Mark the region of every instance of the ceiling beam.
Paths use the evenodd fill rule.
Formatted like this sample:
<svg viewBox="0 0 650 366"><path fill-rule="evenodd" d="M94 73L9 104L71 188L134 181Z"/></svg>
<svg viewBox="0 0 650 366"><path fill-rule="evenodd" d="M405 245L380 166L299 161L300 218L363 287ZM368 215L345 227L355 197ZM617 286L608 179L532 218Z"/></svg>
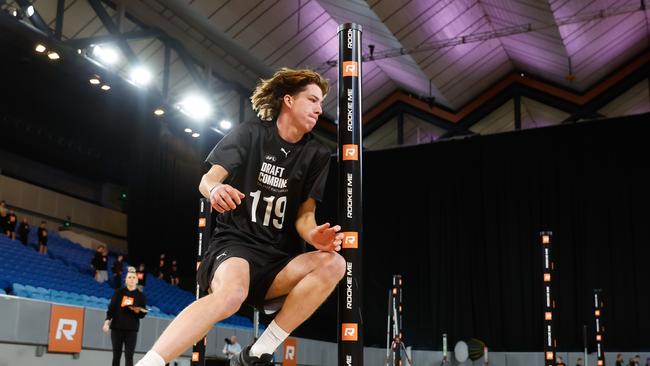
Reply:
<svg viewBox="0 0 650 366"><path fill-rule="evenodd" d="M25 0L15 0L18 5L22 8L22 10L26 12L26 9L31 6L33 10L33 15L28 17L32 25L44 33L49 36L52 35L52 30L48 27L47 23L43 20L39 13L33 5L29 1Z"/></svg>
<svg viewBox="0 0 650 366"><path fill-rule="evenodd" d="M165 34L181 43L190 58L200 65L210 65L214 75L223 85L223 86L243 94L249 95L257 80L245 74L238 70L233 66L223 60L223 55L219 54L212 50L208 49L198 42L159 13L152 11L150 7L137 0L124 2L126 14L131 16L144 27L148 27L163 30ZM228 75L227 79L224 75Z"/></svg>
<svg viewBox="0 0 650 366"><path fill-rule="evenodd" d="M87 0L101 21L104 26L108 31L111 34L118 37L116 37L116 42L123 53L132 65L138 64L138 60L137 56L127 43L125 39L119 37L120 32L118 26L115 24L110 16L99 0Z"/></svg>
<svg viewBox="0 0 650 366"><path fill-rule="evenodd" d="M67 43L75 47L82 48L90 46L92 44L99 44L111 42L117 42L120 40L135 40L159 37L163 35L163 33L154 29L147 29L145 30L137 30L135 31L117 34L113 34L98 36L83 38L72 39L65 41Z"/></svg>
<svg viewBox="0 0 650 366"><path fill-rule="evenodd" d="M205 36L212 42L259 77L267 78L273 75L273 70L253 55L246 49L237 43L226 33L221 30L209 19L186 1L180 0L158 0L158 2L170 10L178 17Z"/></svg>

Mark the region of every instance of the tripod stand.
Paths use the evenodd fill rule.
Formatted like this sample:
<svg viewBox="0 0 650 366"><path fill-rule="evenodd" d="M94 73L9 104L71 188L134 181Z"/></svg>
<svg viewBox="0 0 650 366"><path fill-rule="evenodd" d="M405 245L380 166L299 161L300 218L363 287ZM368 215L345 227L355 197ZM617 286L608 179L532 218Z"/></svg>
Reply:
<svg viewBox="0 0 650 366"><path fill-rule="evenodd" d="M401 275L393 275L393 286L388 295L388 307L387 330L386 361L386 366L402 366L402 351L409 365L413 366L412 360L410 359L404 341L403 343L402 324L402 280Z"/></svg>

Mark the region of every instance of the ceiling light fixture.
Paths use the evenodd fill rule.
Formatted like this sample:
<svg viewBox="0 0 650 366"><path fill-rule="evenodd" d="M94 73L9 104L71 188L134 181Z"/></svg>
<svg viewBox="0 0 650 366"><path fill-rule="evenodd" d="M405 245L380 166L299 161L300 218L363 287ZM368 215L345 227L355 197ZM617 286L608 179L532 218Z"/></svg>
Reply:
<svg viewBox="0 0 650 366"><path fill-rule="evenodd" d="M185 97L179 104L180 110L191 118L200 121L205 119L212 115L213 110L211 105L208 99L203 96L196 94L192 94Z"/></svg>
<svg viewBox="0 0 650 366"><path fill-rule="evenodd" d="M225 130L227 130L231 128L232 127L232 123L230 121L226 120L222 120L220 123L220 127Z"/></svg>
<svg viewBox="0 0 650 366"><path fill-rule="evenodd" d="M142 66L137 66L131 70L130 77L131 75L131 81L136 85L140 86L144 86L148 84L151 80L152 76L149 70Z"/></svg>
<svg viewBox="0 0 650 366"><path fill-rule="evenodd" d="M94 45L92 49L92 54L96 57L103 63L109 65L116 63L119 59L119 55L117 51L113 48L109 47L103 47L98 45Z"/></svg>

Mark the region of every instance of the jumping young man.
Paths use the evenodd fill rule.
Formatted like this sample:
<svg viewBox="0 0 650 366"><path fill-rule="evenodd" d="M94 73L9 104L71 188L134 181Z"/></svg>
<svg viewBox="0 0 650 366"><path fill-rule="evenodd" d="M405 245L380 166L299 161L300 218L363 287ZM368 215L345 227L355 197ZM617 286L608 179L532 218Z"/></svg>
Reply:
<svg viewBox="0 0 650 366"><path fill-rule="evenodd" d="M330 161L330 151L312 136L311 132L322 112L322 102L329 89L327 80L314 71L282 68L269 79L260 81L251 98L252 106L261 120L239 125L219 142L206 159L213 167L202 177L199 189L218 213L216 227L197 275L200 288L207 295L192 303L176 317L137 366L161 366L174 359L206 334L214 324L236 313L244 302L261 308L271 303L281 307L275 318L256 342L231 359L231 365L271 365L271 355L279 345L323 303L344 275L346 261L338 254L343 236L338 225L317 224L315 216L316 202L322 200ZM305 253L305 242L318 250Z"/></svg>

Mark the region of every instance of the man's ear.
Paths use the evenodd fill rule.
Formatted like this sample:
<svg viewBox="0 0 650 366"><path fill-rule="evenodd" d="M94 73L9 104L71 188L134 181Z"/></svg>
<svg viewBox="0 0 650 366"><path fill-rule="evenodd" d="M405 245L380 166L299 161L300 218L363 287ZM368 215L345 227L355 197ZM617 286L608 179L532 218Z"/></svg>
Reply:
<svg viewBox="0 0 650 366"><path fill-rule="evenodd" d="M293 103L293 97L291 95L287 94L285 96L284 94L283 101L284 103L287 107L291 108Z"/></svg>

